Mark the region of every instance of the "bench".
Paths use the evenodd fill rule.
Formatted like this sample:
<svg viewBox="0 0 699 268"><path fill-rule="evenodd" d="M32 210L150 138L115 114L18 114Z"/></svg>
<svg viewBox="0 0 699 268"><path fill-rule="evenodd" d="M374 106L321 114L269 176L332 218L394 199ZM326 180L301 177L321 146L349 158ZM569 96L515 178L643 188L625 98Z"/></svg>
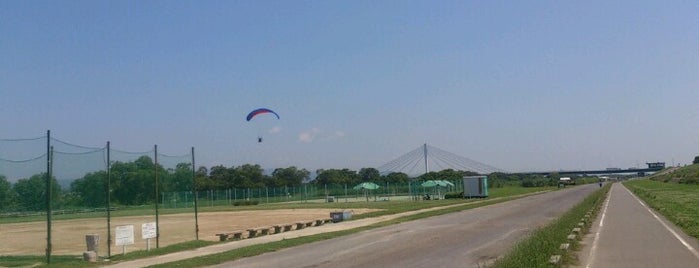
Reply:
<svg viewBox="0 0 699 268"><path fill-rule="evenodd" d="M248 238L253 238L257 235L258 231L258 229L247 229L248 234Z"/></svg>
<svg viewBox="0 0 699 268"><path fill-rule="evenodd" d="M219 238L220 241L225 241L229 239L230 238L235 240L239 240L243 238L242 237L243 231L233 231L235 232L221 233L216 234Z"/></svg>

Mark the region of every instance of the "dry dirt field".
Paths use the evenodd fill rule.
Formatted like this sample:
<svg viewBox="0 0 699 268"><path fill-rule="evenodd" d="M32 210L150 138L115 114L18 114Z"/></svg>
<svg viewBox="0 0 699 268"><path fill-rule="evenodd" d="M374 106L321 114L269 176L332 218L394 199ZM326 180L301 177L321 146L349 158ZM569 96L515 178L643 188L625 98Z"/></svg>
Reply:
<svg viewBox="0 0 699 268"><path fill-rule="evenodd" d="M230 231L310 220L329 218L329 213L337 210L329 209L287 209L283 210L270 210L199 213L199 236L200 240L218 241L217 232ZM53 221L52 230L53 255L81 255L86 249L85 234L99 234L100 240L98 254L106 257L107 245L106 218L86 219ZM45 255L46 239L46 222L28 222L30 223L0 224L0 255ZM160 247L195 239L195 222L193 213L187 214L161 215L159 219L160 231ZM115 233L114 228L120 225L134 225L134 244L124 247L126 252L146 249L146 240L141 238L141 224L149 222L155 222L155 215L149 216L121 217L112 217L112 237ZM122 248L112 245L111 251L112 255L122 253ZM352 209L354 215L373 211L369 209ZM151 248L155 248L155 241L151 238Z"/></svg>

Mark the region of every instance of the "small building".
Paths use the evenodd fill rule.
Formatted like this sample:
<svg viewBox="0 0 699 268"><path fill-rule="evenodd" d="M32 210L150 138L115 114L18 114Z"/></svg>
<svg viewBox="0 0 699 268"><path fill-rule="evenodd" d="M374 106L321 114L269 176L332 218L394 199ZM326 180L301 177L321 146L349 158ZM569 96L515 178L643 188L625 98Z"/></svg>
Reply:
<svg viewBox="0 0 699 268"><path fill-rule="evenodd" d="M656 162L652 163L645 163L647 164L649 169L661 169L665 168L665 163L663 162Z"/></svg>
<svg viewBox="0 0 699 268"><path fill-rule="evenodd" d="M464 188L463 197L466 198L484 198L488 197L488 189L487 176L463 176L463 190Z"/></svg>

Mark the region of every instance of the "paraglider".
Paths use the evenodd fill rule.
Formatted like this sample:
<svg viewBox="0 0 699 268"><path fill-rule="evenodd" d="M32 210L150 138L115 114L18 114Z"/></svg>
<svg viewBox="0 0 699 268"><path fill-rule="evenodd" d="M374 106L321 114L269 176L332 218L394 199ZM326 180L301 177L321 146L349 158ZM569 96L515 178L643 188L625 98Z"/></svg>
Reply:
<svg viewBox="0 0 699 268"><path fill-rule="evenodd" d="M270 109L266 108L259 108L252 111L247 115L246 120L247 121L249 122L254 119L257 120L257 117L263 115L267 114L272 115L278 119L280 119L279 115L277 113ZM258 135L258 140L257 138L258 143L262 143L263 139L261 135Z"/></svg>
<svg viewBox="0 0 699 268"><path fill-rule="evenodd" d="M255 117L262 114L270 113L276 116L277 119L280 119L279 115L275 112L269 109L265 108L260 108L252 111L247 115L246 120L246 121L250 121Z"/></svg>

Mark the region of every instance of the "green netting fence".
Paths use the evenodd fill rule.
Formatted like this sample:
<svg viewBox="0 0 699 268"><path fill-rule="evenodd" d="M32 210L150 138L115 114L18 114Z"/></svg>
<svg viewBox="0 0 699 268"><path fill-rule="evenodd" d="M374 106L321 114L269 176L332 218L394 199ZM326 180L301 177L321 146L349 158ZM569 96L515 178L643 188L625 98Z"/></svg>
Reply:
<svg viewBox="0 0 699 268"><path fill-rule="evenodd" d="M309 183L294 187L267 187L245 188L233 188L221 190L198 191L199 207L232 206L250 204L268 204L290 202L298 203L311 202L355 202L422 199L427 195L432 199L441 199L448 192L463 192L463 185L457 180L450 180L455 186L441 187L423 187L420 181L397 183L378 183L380 188L373 190L354 189L355 185L343 184L320 185ZM161 196L161 202L165 208L183 208L192 206L191 201L193 197L191 191L181 191L177 192L163 192Z"/></svg>

